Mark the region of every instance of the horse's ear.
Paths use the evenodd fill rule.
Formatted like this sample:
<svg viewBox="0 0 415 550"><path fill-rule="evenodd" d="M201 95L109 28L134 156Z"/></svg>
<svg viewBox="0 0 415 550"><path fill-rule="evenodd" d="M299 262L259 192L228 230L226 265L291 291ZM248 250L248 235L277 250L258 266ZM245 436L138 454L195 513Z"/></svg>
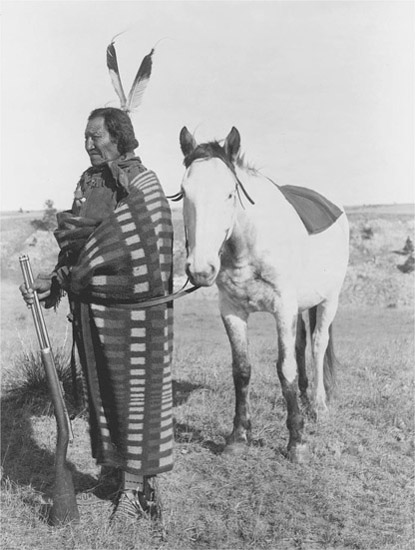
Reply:
<svg viewBox="0 0 415 550"><path fill-rule="evenodd" d="M239 132L235 127L233 127L225 140L224 146L225 152L228 158L233 162L234 162L239 152L240 148L241 140Z"/></svg>
<svg viewBox="0 0 415 550"><path fill-rule="evenodd" d="M193 136L192 135L188 130L186 126L184 126L181 131L180 134L180 143L181 149L185 157L191 153L192 153L195 148L197 147L197 143Z"/></svg>

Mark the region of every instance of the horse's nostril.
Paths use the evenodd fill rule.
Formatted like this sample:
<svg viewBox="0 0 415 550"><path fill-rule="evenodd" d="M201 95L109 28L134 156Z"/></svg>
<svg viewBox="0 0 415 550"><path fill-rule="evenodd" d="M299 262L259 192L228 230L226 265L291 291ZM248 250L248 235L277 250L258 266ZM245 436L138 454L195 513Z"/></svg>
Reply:
<svg viewBox="0 0 415 550"><path fill-rule="evenodd" d="M195 266L195 264L191 262L187 262L185 266L185 270L186 274L189 278L192 283L202 286L210 286L214 283L216 276L217 270L214 264L209 263L203 266Z"/></svg>

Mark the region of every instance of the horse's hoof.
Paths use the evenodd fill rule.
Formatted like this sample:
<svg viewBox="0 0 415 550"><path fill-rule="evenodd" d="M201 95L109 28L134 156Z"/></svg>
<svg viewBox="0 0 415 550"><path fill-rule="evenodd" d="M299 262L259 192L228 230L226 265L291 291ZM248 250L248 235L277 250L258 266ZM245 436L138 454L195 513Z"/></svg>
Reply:
<svg viewBox="0 0 415 550"><path fill-rule="evenodd" d="M293 463L298 464L306 463L309 457L309 453L308 448L306 444L299 444L295 446L288 449L287 454L288 459Z"/></svg>

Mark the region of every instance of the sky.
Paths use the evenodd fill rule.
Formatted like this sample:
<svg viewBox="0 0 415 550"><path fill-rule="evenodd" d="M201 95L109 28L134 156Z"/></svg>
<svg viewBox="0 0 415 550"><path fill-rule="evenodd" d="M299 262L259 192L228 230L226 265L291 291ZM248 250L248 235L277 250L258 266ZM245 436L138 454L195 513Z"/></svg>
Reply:
<svg viewBox="0 0 415 550"><path fill-rule="evenodd" d="M178 192L184 171L178 135L185 124L199 142L225 138L233 125L239 130L246 159L277 183L310 187L344 205L404 203L414 201L414 3L410 1L212 1L13 1L1 3L1 210L40 210L48 199L59 209L69 209L78 178L90 163L84 149L84 131L88 114L96 107L119 105L105 65L106 48L115 34L122 33L115 41L124 88L128 91L142 58L155 46L152 75L141 106L132 118L140 146L136 151L146 166L156 171L167 194Z"/></svg>

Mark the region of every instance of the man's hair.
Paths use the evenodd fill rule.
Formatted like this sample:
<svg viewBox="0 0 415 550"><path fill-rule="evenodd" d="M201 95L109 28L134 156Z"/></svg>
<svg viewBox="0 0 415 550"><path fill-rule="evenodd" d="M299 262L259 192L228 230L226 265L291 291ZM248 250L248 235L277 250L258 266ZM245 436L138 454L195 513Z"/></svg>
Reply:
<svg viewBox="0 0 415 550"><path fill-rule="evenodd" d="M129 116L126 112L120 109L109 107L104 108L99 108L92 111L88 118L88 121L98 117L103 117L105 125L111 137L117 144L118 150L122 155L133 150L138 147L139 143L135 137L134 129Z"/></svg>

